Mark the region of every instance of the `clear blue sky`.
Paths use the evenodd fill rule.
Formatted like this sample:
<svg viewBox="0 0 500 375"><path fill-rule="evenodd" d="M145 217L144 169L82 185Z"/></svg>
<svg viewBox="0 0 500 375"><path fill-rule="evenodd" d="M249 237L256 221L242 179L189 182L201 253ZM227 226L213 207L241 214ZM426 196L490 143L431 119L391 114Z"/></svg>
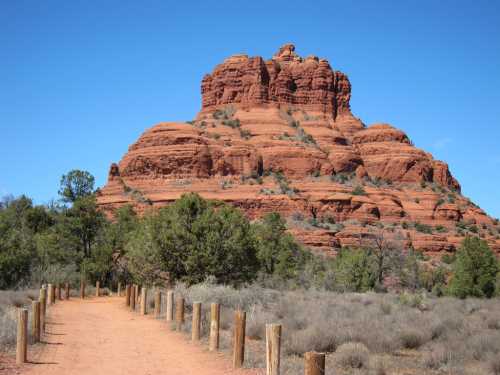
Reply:
<svg viewBox="0 0 500 375"><path fill-rule="evenodd" d="M14 0L0 2L0 195L25 193L42 204L56 197L60 176L72 168L86 169L96 176L98 185L104 185L110 163L119 160L144 129L160 121L193 119L200 106L200 79L227 56L237 53L269 57L284 43L292 41L301 55L314 54L328 59L333 67L348 74L353 86L352 110L367 123L388 122L406 131L415 144L449 163L452 171L462 184L463 192L493 216L500 217L500 1L468 1L435 0L405 1L226 1L35 1Z"/></svg>

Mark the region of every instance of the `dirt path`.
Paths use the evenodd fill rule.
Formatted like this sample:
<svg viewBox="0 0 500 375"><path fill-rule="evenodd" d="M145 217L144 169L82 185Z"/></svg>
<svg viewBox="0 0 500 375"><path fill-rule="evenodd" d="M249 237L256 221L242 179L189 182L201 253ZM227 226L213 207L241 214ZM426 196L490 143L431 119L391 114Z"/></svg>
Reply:
<svg viewBox="0 0 500 375"><path fill-rule="evenodd" d="M208 352L205 345L190 343L185 335L170 331L165 320L156 320L151 316L141 316L125 309L123 298L111 297L104 297L84 300L74 299L58 303L51 309L43 344L39 345L30 352L30 363L22 374L37 375L121 375L127 374L138 375L186 375L255 374L248 370L232 371L230 360L227 356Z"/></svg>

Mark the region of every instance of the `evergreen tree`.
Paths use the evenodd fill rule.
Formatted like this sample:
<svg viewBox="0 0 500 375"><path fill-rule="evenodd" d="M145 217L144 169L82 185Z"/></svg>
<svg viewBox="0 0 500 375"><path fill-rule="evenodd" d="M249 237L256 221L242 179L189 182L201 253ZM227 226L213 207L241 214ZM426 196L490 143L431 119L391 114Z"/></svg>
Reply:
<svg viewBox="0 0 500 375"><path fill-rule="evenodd" d="M486 242L477 237L471 237L467 236L463 241L457 253L456 260L453 266L453 274L449 289L449 293L460 298L464 298L469 296L490 298L494 295L496 278L499 271L498 261Z"/></svg>
<svg viewBox="0 0 500 375"><path fill-rule="evenodd" d="M261 269L265 274L278 276L286 279L297 275L298 271L303 268L306 262L310 258L310 254L305 252L289 233L286 232L286 221L281 217L279 213L274 212L266 215L263 219L261 224L256 225L255 230L257 241L257 256L260 263Z"/></svg>
<svg viewBox="0 0 500 375"><path fill-rule="evenodd" d="M67 174L62 176L60 184L60 188L59 193L63 201L68 203L72 203L79 199L92 195L94 192L94 185L95 179L89 172L80 170L72 170Z"/></svg>

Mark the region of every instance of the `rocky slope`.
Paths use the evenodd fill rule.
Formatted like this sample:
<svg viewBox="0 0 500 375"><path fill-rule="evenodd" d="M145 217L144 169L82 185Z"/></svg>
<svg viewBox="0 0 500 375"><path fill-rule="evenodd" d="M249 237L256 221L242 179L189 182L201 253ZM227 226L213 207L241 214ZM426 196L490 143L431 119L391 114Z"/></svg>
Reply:
<svg viewBox="0 0 500 375"><path fill-rule="evenodd" d="M111 215L115 208L131 203L140 211L172 202L185 192L197 192L207 198L220 199L241 208L252 218L257 218L268 212L277 211L288 217L290 229L305 245L333 254L340 246L359 244L375 232L401 238L406 245L433 255L453 251L467 233L477 234L486 239L496 251L500 251L500 225L482 210L460 194L460 185L451 174L446 163L433 159L432 155L415 147L405 133L387 124L375 124L368 127L352 115L350 108L351 87L347 75L332 69L328 61L312 56L305 58L298 56L293 45L284 45L271 60L243 55L231 56L202 79L202 108L195 120L185 123L161 123L145 131L119 163L111 165L108 182L98 193L99 206Z"/></svg>

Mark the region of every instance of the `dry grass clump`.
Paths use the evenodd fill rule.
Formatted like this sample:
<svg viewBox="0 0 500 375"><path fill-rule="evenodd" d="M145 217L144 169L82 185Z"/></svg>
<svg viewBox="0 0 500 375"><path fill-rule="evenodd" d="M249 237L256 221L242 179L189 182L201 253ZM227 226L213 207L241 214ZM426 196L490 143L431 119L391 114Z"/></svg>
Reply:
<svg viewBox="0 0 500 375"><path fill-rule="evenodd" d="M407 349L417 349L423 345L423 344L429 340L426 336L425 332L422 332L422 330L414 328L408 328L403 330L400 334L400 340L403 347Z"/></svg>
<svg viewBox="0 0 500 375"><path fill-rule="evenodd" d="M494 375L500 375L500 356L493 356L489 361L489 369L492 373Z"/></svg>
<svg viewBox="0 0 500 375"><path fill-rule="evenodd" d="M27 308L31 308L31 302L37 298L39 298L35 290L21 290L19 291L0 291L0 350L3 350L15 344L16 340L17 324L17 317L16 313L17 309L22 307Z"/></svg>
<svg viewBox="0 0 500 375"><path fill-rule="evenodd" d="M341 367L354 369L367 368L369 364L370 353L366 346L360 343L351 342L340 345L336 352L336 361Z"/></svg>

